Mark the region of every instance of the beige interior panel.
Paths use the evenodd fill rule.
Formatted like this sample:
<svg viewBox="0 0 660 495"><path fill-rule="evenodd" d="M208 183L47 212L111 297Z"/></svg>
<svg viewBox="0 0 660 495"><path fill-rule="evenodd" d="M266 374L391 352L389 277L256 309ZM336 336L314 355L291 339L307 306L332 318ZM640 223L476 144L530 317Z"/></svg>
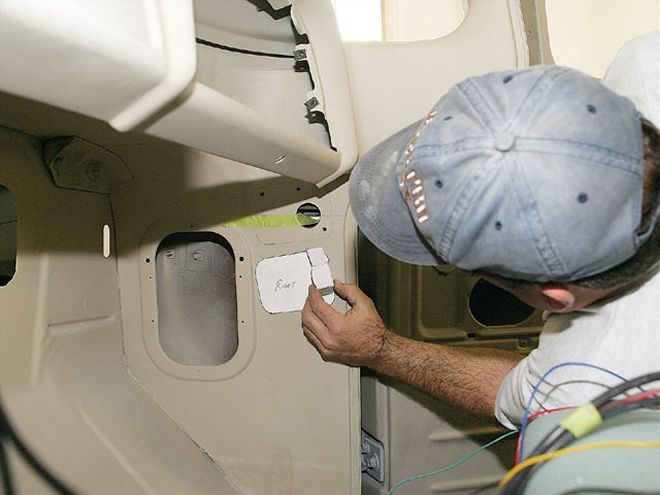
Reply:
<svg viewBox="0 0 660 495"><path fill-rule="evenodd" d="M389 459L387 477L395 482L416 474L425 473L450 465L477 448L505 432L501 426L479 420L410 388L389 381L381 382L366 376L363 380L364 393L374 388L387 401L381 401L381 407L376 411L382 430L373 434L385 439L386 454ZM402 485L395 491L396 495L443 494L462 495L496 493L492 487L501 479L504 466L512 468L512 460L515 450L515 436L479 455L479 457L455 470ZM373 495L385 493L380 485L367 477L363 486L363 495Z"/></svg>
<svg viewBox="0 0 660 495"><path fill-rule="evenodd" d="M299 313L270 315L262 308L255 287L254 268L264 258L303 251L310 247L324 247L334 275L345 279L343 219L347 208L345 185L333 192L320 191L318 200L296 182L268 177L249 183L235 180L241 176L235 163L218 163L207 155L176 149L166 150L161 147L129 148L121 154L130 163L141 163L134 183L112 201L118 228L119 267L127 364L138 379L154 398L247 493L264 493L275 488L282 493L350 493L355 487L357 461L351 447L356 419L353 403L357 401L357 371L342 366L323 363L301 333ZM228 363L215 367L184 366L171 362L157 346L153 270L154 248L166 234L190 230L217 232L231 242L237 261L237 281L239 340L237 353ZM280 239L260 239L258 227L223 228L223 223L254 213L295 215L298 206L306 201L319 205L325 223L308 230L302 227L283 227L288 232L294 228L301 233L299 239L280 232ZM158 192L149 192L164 160L170 168L167 178L160 174ZM189 177L195 182L209 185L203 188L181 187ZM286 190L286 196L271 193L274 186Z"/></svg>
<svg viewBox="0 0 660 495"><path fill-rule="evenodd" d="M109 201L105 195L59 189L54 186L42 162L39 140L0 127L0 182L7 186L16 200L19 217L17 271L11 282L0 290L0 373L4 407L18 432L39 457L71 486L84 493L114 494L119 493L236 493L220 470L160 408L125 367L116 258L102 255L102 226L113 224ZM51 492L14 454L12 461L20 492L34 494Z"/></svg>
<svg viewBox="0 0 660 495"><path fill-rule="evenodd" d="M14 280L0 290L2 309L1 374L3 397L19 431L50 467L84 493L316 493L321 494L360 493L358 370L323 362L301 333L299 313L271 315L262 309L254 283L254 267L263 258L324 247L334 276L354 281L354 224L347 229L347 185L341 181L323 189L137 134L121 134L96 121L2 94L2 123L39 136L77 135L111 150L122 159L135 179L105 195L55 188L41 159L41 140L3 130L0 182L15 196L19 218L18 267ZM217 232L231 242L236 258L239 346L233 359L221 366L183 366L166 358L154 337L158 319L154 265L157 244L169 233L183 231ZM321 222L311 230L300 226L271 228L227 227L227 222L248 216L273 214L294 216L302 203L315 203L321 211ZM30 493L50 493L23 468L17 471L20 487ZM111 225L111 257L103 258L102 227Z"/></svg>
<svg viewBox="0 0 660 495"><path fill-rule="evenodd" d="M519 0L469 0L468 13L462 24L448 36L434 40L410 42L347 42L345 47L360 154L403 127L423 117L435 102L447 92L452 85L469 76L491 71L528 66L527 43Z"/></svg>

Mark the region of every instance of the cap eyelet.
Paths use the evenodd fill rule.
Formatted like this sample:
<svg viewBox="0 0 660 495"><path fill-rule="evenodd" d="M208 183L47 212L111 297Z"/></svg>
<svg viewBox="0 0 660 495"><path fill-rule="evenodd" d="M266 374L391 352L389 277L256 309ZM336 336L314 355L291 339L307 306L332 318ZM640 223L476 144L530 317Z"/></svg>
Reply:
<svg viewBox="0 0 660 495"><path fill-rule="evenodd" d="M494 228L499 231L502 230L503 226L501 222L500 221L496 221L494 224Z"/></svg>
<svg viewBox="0 0 660 495"><path fill-rule="evenodd" d="M588 200L588 194L584 192L583 192L577 195L577 201L582 204L586 203Z"/></svg>
<svg viewBox="0 0 660 495"><path fill-rule="evenodd" d="M435 181L435 186L440 189L444 187L444 183L440 180L439 179Z"/></svg>
<svg viewBox="0 0 660 495"><path fill-rule="evenodd" d="M513 75L508 75L504 77L502 81L506 84L510 82L514 77Z"/></svg>
<svg viewBox="0 0 660 495"><path fill-rule="evenodd" d="M589 112L593 114L597 113L597 108L592 104L588 104L586 107Z"/></svg>

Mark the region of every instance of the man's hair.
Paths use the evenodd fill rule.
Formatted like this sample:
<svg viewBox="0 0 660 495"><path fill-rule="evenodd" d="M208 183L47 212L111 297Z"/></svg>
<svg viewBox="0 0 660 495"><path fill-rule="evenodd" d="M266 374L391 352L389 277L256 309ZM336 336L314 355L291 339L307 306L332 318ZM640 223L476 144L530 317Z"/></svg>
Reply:
<svg viewBox="0 0 660 495"><path fill-rule="evenodd" d="M653 232L646 241L630 259L604 272L569 283L586 288L599 290L625 286L642 279L653 266L660 261L660 229L657 225L655 214L660 202L660 131L650 122L643 118L641 123L643 134L645 167L643 200L641 220L637 233L641 234L652 230Z"/></svg>

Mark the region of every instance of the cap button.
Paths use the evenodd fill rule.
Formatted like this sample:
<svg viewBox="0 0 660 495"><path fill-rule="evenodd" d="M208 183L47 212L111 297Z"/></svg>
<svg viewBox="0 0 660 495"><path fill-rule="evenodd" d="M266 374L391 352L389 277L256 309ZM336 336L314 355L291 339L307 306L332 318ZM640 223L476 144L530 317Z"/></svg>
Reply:
<svg viewBox="0 0 660 495"><path fill-rule="evenodd" d="M504 152L508 151L514 147L516 141L516 137L510 134L506 133L499 133L495 138L495 148L499 151Z"/></svg>

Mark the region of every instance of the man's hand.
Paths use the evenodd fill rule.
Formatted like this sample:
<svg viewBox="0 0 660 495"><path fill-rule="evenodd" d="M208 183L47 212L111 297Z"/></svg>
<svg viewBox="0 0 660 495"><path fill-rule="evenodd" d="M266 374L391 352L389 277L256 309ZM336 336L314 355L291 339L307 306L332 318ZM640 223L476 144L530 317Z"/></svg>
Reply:
<svg viewBox="0 0 660 495"><path fill-rule="evenodd" d="M302 326L304 335L317 349L325 361L332 361L354 366L372 366L377 360L389 333L370 298L354 285L334 280L334 292L348 302L352 307L344 316L326 303L320 293L313 285L309 287L307 300L302 310Z"/></svg>
<svg viewBox="0 0 660 495"><path fill-rule="evenodd" d="M327 304L315 286L309 286L308 298L302 310L302 322L304 335L317 349L324 360L355 366L366 366L383 375L405 382L442 400L482 417L493 418L496 396L500 384L506 375L523 357L515 352L486 348L465 348L427 343L402 337L386 329L372 301L358 287L335 280L334 291L353 308L343 315Z"/></svg>

